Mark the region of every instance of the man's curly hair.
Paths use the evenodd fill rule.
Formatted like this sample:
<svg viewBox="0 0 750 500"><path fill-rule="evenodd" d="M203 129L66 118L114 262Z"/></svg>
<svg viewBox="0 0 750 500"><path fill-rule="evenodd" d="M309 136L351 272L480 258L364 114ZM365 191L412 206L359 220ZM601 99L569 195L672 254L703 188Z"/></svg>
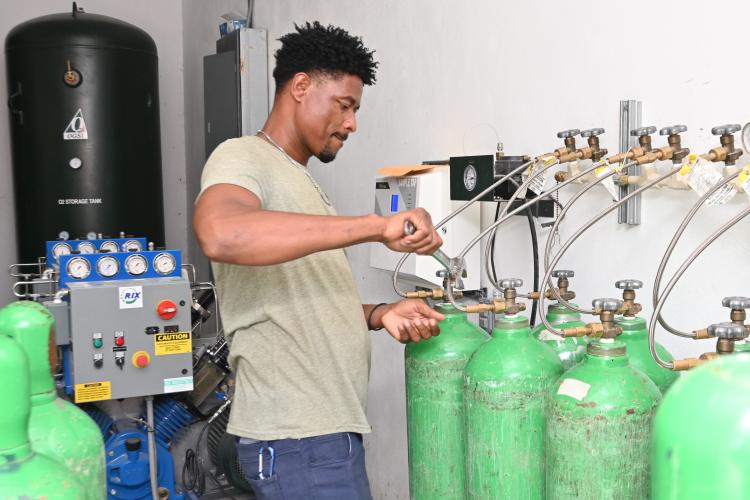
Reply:
<svg viewBox="0 0 750 500"><path fill-rule="evenodd" d="M373 58L374 51L369 51L363 44L361 38L352 36L344 29L330 25L324 26L315 20L312 24L308 22L300 26L295 24L296 31L280 37L283 46L275 52L276 64L273 74L278 92L297 72L320 73L331 75L348 74L359 76L365 85L372 85L376 80L375 73L378 63Z"/></svg>

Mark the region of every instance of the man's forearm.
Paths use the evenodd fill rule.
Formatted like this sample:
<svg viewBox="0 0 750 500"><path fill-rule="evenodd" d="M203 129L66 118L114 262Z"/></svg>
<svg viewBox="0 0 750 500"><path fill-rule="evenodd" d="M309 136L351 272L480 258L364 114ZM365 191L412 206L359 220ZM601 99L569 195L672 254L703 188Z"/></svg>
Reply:
<svg viewBox="0 0 750 500"><path fill-rule="evenodd" d="M393 304L387 304L379 306L373 313L373 310L376 306L376 304L362 304L364 316L367 322L369 318L368 327L370 329L378 329L383 327L382 317L386 312L392 308Z"/></svg>
<svg viewBox="0 0 750 500"><path fill-rule="evenodd" d="M247 265L273 265L296 259L315 252L345 247L365 242L381 241L384 225L383 219L375 215L350 217L334 216L321 216L262 210L250 212L244 211L234 214L223 214L206 224L210 229L203 234L201 245L208 257L213 261Z"/></svg>

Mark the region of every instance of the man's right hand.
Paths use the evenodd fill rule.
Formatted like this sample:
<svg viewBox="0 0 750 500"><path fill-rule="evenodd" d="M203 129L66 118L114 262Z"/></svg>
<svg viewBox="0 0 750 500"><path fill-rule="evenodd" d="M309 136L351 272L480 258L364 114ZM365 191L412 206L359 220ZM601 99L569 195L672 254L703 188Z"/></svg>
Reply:
<svg viewBox="0 0 750 500"><path fill-rule="evenodd" d="M431 255L444 243L433 227L432 220L428 212L421 208L402 212L389 216L384 217L385 223L382 240L387 247L394 251L407 253L412 252L422 255ZM408 236L404 232L405 221L411 222L415 229L414 233Z"/></svg>

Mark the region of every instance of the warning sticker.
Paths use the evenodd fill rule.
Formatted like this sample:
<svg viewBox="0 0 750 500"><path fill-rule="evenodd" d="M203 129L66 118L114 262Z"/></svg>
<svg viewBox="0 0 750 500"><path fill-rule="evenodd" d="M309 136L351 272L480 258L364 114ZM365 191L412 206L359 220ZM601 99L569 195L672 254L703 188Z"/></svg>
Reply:
<svg viewBox="0 0 750 500"><path fill-rule="evenodd" d="M155 356L166 355L192 353L192 347L191 336L190 332L177 332L175 333L166 333L154 335L154 352Z"/></svg>
<svg viewBox="0 0 750 500"><path fill-rule="evenodd" d="M88 139L87 128L82 114L82 110L79 108L72 119L67 126L63 134L63 140L84 140Z"/></svg>
<svg viewBox="0 0 750 500"><path fill-rule="evenodd" d="M193 377L179 377L177 378L172 378L164 379L163 384L163 393L169 393L189 391L193 390Z"/></svg>
<svg viewBox="0 0 750 500"><path fill-rule="evenodd" d="M75 384L75 403L81 403L106 400L111 399L111 381L105 381L103 382L95 382L79 384Z"/></svg>
<svg viewBox="0 0 750 500"><path fill-rule="evenodd" d="M571 378L566 378L561 384L557 392L558 395L565 395L573 398L581 402L587 395L591 386L592 385L579 380Z"/></svg>

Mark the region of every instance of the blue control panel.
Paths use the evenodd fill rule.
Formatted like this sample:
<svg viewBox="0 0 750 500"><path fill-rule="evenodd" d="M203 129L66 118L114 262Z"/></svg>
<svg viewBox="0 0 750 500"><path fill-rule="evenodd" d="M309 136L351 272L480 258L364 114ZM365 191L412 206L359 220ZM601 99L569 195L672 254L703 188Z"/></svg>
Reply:
<svg viewBox="0 0 750 500"><path fill-rule="evenodd" d="M58 256L76 253L81 254L91 254L142 251L147 248L147 239L144 237L131 237L129 238L87 239L77 240L55 240L46 242L46 262L48 267L58 264Z"/></svg>
<svg viewBox="0 0 750 500"><path fill-rule="evenodd" d="M155 250L154 251L126 252L87 254L68 254L59 256L60 287L64 288L69 282L94 282L154 278L181 277L181 250Z"/></svg>

